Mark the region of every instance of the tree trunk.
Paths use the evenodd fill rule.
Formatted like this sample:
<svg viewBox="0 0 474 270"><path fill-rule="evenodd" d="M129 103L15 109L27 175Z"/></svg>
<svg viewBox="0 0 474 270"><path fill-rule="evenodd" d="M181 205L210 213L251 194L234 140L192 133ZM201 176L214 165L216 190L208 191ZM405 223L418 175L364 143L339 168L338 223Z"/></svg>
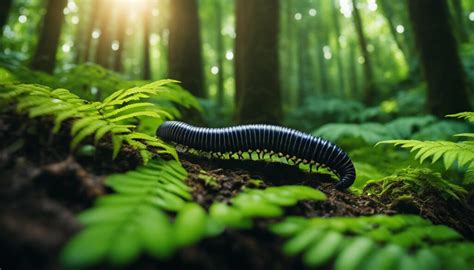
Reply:
<svg viewBox="0 0 474 270"><path fill-rule="evenodd" d="M326 33L328 29L323 25L323 19L321 13L316 16L316 30L318 34L316 38L316 45L317 55L319 66L318 68L319 72L320 84L320 88L319 92L324 95L328 93L329 89L329 81L327 60L324 57L323 49L327 40L327 35ZM320 12L322 9L322 5L323 1L319 0L317 6L317 10Z"/></svg>
<svg viewBox="0 0 474 270"><path fill-rule="evenodd" d="M4 0L0 1L0 35L3 35L3 30L8 21L8 17L11 6L12 6L13 0Z"/></svg>
<svg viewBox="0 0 474 270"><path fill-rule="evenodd" d="M336 4L334 0L331 0L332 4L332 9L331 7L332 12L333 22L334 27L336 36L336 49L334 54L334 58L336 58L337 69L338 73L337 77L338 79L338 84L337 82L339 92L341 96L345 96L346 94L346 88L345 84L343 67L342 62L342 50L340 45L339 38L341 34L340 27L340 23L339 21L340 17L339 8Z"/></svg>
<svg viewBox="0 0 474 270"><path fill-rule="evenodd" d="M445 0L407 0L409 13L413 29L418 50L420 55L422 67L428 90L427 93L428 107L431 113L440 117L447 114L470 110L467 88L463 69L459 55L456 41L449 23L449 13L447 4Z"/></svg>
<svg viewBox="0 0 474 270"><path fill-rule="evenodd" d="M66 4L67 0L48 0L47 8L38 42L38 44L31 62L31 69L38 70L52 74L55 68L57 47L58 47L64 17L63 10Z"/></svg>
<svg viewBox="0 0 474 270"><path fill-rule="evenodd" d="M87 24L85 30L83 46L84 48L84 53L79 62L87 62L91 60L90 58L91 50L92 36L99 12L100 5L98 0L95 1L88 2L88 4L92 6L89 7L90 12L90 16Z"/></svg>
<svg viewBox="0 0 474 270"><path fill-rule="evenodd" d="M168 74L170 78L178 80L182 82L182 86L196 96L201 97L205 96L202 64L200 30L197 2L194 0L172 0L170 4L169 37L168 48Z"/></svg>
<svg viewBox="0 0 474 270"><path fill-rule="evenodd" d="M279 1L269 0L240 0L236 2L236 59L235 63L236 79L236 88L239 96L237 100L236 109L236 119L238 123L264 123L277 124L281 123L282 117L282 110L279 80L278 45L279 21Z"/></svg>
<svg viewBox="0 0 474 270"><path fill-rule="evenodd" d="M418 82L421 76L421 74L418 57L415 53L412 37L411 30L409 26L405 24L405 30L404 34L405 36L404 40L401 40L400 35L396 30L396 26L394 22L394 11L392 7L392 2L380 1L381 9L383 14L386 19L392 36L397 46L402 53L407 64L409 69L409 80L414 82Z"/></svg>
<svg viewBox="0 0 474 270"><path fill-rule="evenodd" d="M375 101L374 97L376 90L372 67L371 57L367 49L367 42L366 37L364 32L362 19L359 11L357 7L357 0L352 0L353 8L353 19L361 53L364 59L363 67L364 77L364 89L363 100L366 105L373 105Z"/></svg>
<svg viewBox="0 0 474 270"><path fill-rule="evenodd" d="M145 8L143 11L143 32L143 46L144 44L143 51L143 79L146 80L150 80L151 78L150 52L150 21L151 9L149 4L147 3Z"/></svg>
<svg viewBox="0 0 474 270"><path fill-rule="evenodd" d="M356 48L356 43L355 41L351 41L349 45L349 78L350 84L349 86L350 90L350 94L349 96L353 98L359 98L360 96L359 90L359 86L357 70L357 66L358 64L356 51L355 46Z"/></svg>
<svg viewBox="0 0 474 270"><path fill-rule="evenodd" d="M465 15L463 14L462 1L460 0L453 0L451 1L454 13L454 20L456 23L459 35L459 40L464 43L469 41L469 37L467 29L465 22Z"/></svg>
<svg viewBox="0 0 474 270"><path fill-rule="evenodd" d="M217 102L220 108L222 108L224 101L224 75L223 54L224 56L223 40L221 32L222 30L222 8L220 0L214 0L214 5L216 20L216 39L217 61L217 66L219 71L217 74Z"/></svg>
<svg viewBox="0 0 474 270"><path fill-rule="evenodd" d="M99 2L99 10L100 8L99 17L99 21L100 35L95 57L96 59L96 63L100 65L105 68L109 68L109 63L111 52L111 43L110 22L111 14L110 9L112 11L113 3L107 0L95 0Z"/></svg>
<svg viewBox="0 0 474 270"><path fill-rule="evenodd" d="M126 5L121 5L120 7L119 5L119 10L117 16L115 20L117 24L115 37L119 45L118 49L115 51L114 55L114 59L113 70L118 72L122 72L123 70L123 65L122 60L125 43L126 30L128 25L128 11L125 6Z"/></svg>

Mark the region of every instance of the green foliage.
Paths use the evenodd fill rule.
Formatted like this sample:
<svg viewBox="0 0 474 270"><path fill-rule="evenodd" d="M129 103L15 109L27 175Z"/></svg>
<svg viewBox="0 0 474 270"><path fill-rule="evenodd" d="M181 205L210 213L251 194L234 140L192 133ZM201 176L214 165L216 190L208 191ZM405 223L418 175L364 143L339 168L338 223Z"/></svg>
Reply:
<svg viewBox="0 0 474 270"><path fill-rule="evenodd" d="M456 163L461 168L466 166L468 171L472 171L474 168L474 146L472 138L474 137L474 133L460 133L453 136L469 138L468 140L459 142L443 141L430 141L408 140L391 140L383 141L377 144L394 144L395 146L399 145L404 148L409 148L412 152L416 152L415 159L419 159L421 164L426 159L431 158L432 163L434 163L442 158L445 168L448 169ZM448 116L466 119L472 122L474 121L474 113L470 112L464 112ZM464 183L472 183L474 180L471 178L466 178Z"/></svg>
<svg viewBox="0 0 474 270"><path fill-rule="evenodd" d="M80 98L66 89L59 89L53 90L45 86L29 84L7 84L2 86L0 97L1 103L13 102L19 112L27 112L30 117L50 116L54 118L54 132L58 132L65 120L72 120L70 133L73 138L70 144L72 149L76 148L86 137L93 136L96 143L109 133L113 146L113 157L117 156L124 142L138 151L146 163L154 153L165 153L170 154L177 158L175 150L155 137L136 131L137 125L133 124L133 120L139 117L144 117L162 119L172 117L168 112L159 106L149 102L139 102L140 100L152 97L157 99L177 101L188 106L197 106L191 95L172 86L175 81L167 80L162 80L156 82L133 88L116 91L101 102L89 102Z"/></svg>
<svg viewBox="0 0 474 270"><path fill-rule="evenodd" d="M99 100L111 94L118 89L125 89L143 85L147 83L147 81L140 81L126 80L122 75L106 69L97 64L85 63L86 64L77 65L69 69L62 70L54 76L58 78L56 84L50 87L63 87L71 90L75 94L76 94L82 98L90 100Z"/></svg>
<svg viewBox="0 0 474 270"><path fill-rule="evenodd" d="M210 207L209 214L199 205L189 202L192 197L184 181L188 175L177 161L154 160L134 171L108 176L105 184L117 193L100 197L93 207L81 213L79 219L85 227L80 233L73 237L63 250L62 261L66 266L77 267L84 267L106 262L112 265L127 265L143 253L159 259L167 259L178 249L195 244L203 238L220 234L226 227L249 228L252 224L252 218L281 216L283 212L282 207L294 205L300 200L325 200L325 195L318 190L303 186L287 186L273 187L262 190L254 189L246 189L231 200L231 206L224 203L215 203ZM177 212L174 223L164 211Z"/></svg>
<svg viewBox="0 0 474 270"><path fill-rule="evenodd" d="M348 121L363 108L362 104L356 101L327 97L320 97L316 98L309 98L305 99L304 104L297 109L289 113L285 123L289 126L302 130L311 130L320 125L331 122L343 122Z"/></svg>
<svg viewBox="0 0 474 270"><path fill-rule="evenodd" d="M240 193L230 201L231 205L223 203L214 203L209 210L210 217L218 223L228 227L249 228L252 224L251 218L261 218L280 217L283 213L282 207L295 205L299 200L326 200L325 194L318 190L309 187L293 185L295 186L280 186L267 188L262 190L258 189L247 189Z"/></svg>
<svg viewBox="0 0 474 270"><path fill-rule="evenodd" d="M469 130L469 126L464 124L453 121L436 122L436 118L432 116L428 115L424 116L402 117L389 122L385 124L375 123L350 124L342 123L327 124L314 131L313 134L334 141L338 141L344 138L350 137L360 138L367 143L372 144L377 142L394 138L398 138L403 139L413 137L419 137L427 136L431 138L444 138L448 135L446 130L454 130L464 132Z"/></svg>
<svg viewBox="0 0 474 270"><path fill-rule="evenodd" d="M391 201L395 201L399 198L413 194L417 195L417 197L426 197L426 194L433 193L446 200L451 199L460 200L468 193L465 189L442 178L440 173L437 173L425 168L421 169L408 168L397 171L395 174L376 180L368 181L364 190L367 194L379 197L386 197Z"/></svg>
<svg viewBox="0 0 474 270"><path fill-rule="evenodd" d="M470 269L474 261L474 244L462 241L461 235L448 227L440 225L433 225L428 221L413 215L398 215L394 216L377 215L365 217L339 217L306 219L302 217L288 217L283 221L272 226L270 230L279 235L289 238L283 246L283 252L291 257L302 253L302 260L307 266L314 267L326 265L332 262L335 269ZM472 252L466 252L469 248Z"/></svg>
<svg viewBox="0 0 474 270"><path fill-rule="evenodd" d="M73 237L63 250L62 261L66 266L75 267L87 267L105 261L113 265L123 265L131 262L143 253L159 259L169 258L178 246L195 242L195 235L187 233L186 219L183 215L196 218L204 212L198 205L185 203L192 198L184 181L188 175L177 161L151 161L147 166L122 174L112 175L106 179L106 184L117 193L100 197L96 202L95 206L81 213L79 219L85 227L80 233ZM174 227L164 211L179 212ZM198 230L195 227L189 229ZM178 242L176 237L180 237Z"/></svg>

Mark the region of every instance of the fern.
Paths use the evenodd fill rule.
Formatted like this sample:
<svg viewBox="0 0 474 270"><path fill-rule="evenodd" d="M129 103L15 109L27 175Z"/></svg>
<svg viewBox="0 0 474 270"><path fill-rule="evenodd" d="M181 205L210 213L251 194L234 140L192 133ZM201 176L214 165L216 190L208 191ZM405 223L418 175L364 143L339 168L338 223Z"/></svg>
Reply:
<svg viewBox="0 0 474 270"><path fill-rule="evenodd" d="M404 148L409 148L411 152L416 152L415 159L419 159L421 164L426 159L431 158L431 162L434 163L442 158L445 168L448 169L452 167L456 162L460 168L467 167L468 172L474 170L474 143L472 140L474 133L460 133L453 136L464 137L471 140L461 142L439 141L400 140L388 140L377 143L377 145L382 144L393 144L396 146L400 146ZM447 116L467 119L470 121L474 121L474 113L470 112L464 112ZM467 179L465 183L471 183L473 179Z"/></svg>
<svg viewBox="0 0 474 270"><path fill-rule="evenodd" d="M457 252L463 250L474 249L474 243L462 241L461 235L448 227L440 225L433 225L428 221L413 215L401 215L391 216L377 215L366 217L342 217L305 219L301 217L289 217L271 227L272 232L289 239L283 246L284 253L290 256L301 254L304 263L308 266L313 267L327 265L333 261L334 269L428 269L428 263L432 264L431 269L470 269L474 260L474 252Z"/></svg>
<svg viewBox="0 0 474 270"><path fill-rule="evenodd" d="M376 196L380 199L382 197L387 197L389 201L395 201L415 193L418 197L424 197L426 194L434 192L438 194L447 201L448 199L461 200L468 193L465 189L442 178L440 174L427 169L418 169L407 168L398 171L394 174L380 179L368 181L366 186L364 187L364 191L368 194Z"/></svg>
<svg viewBox="0 0 474 270"><path fill-rule="evenodd" d="M283 213L282 207L295 205L299 200L326 200L325 194L318 190L309 187L296 185L294 186L284 186L272 187L261 190L259 189L247 189L240 193L230 201L230 205L217 202L210 206L209 213L210 217L218 223L224 226L228 227L247 228L251 227L253 218L261 218L280 217Z"/></svg>
<svg viewBox="0 0 474 270"><path fill-rule="evenodd" d="M7 84L2 87L0 98L5 101L15 102L18 112L27 112L30 117L54 116L54 125L53 132L58 132L65 120L72 120L71 133L73 137L70 144L71 148L75 149L85 138L93 136L96 143L107 134L111 134L113 145L113 157L115 158L124 142L137 150L146 163L154 153L168 153L177 158L175 151L155 137L135 131L137 127L129 121L136 118L144 117L161 119L174 117L167 110L149 102L136 102L146 98L154 97L163 100L174 100L182 102L184 106L198 106L196 100L187 92L174 86L175 81L169 80L163 80L137 87L116 91L101 102L89 102L80 98L65 89L52 90L45 86L26 84ZM179 100L171 97L176 96Z"/></svg>
<svg viewBox="0 0 474 270"><path fill-rule="evenodd" d="M193 210L200 206L187 203L191 198L188 188L183 182L187 174L177 161L153 161L146 166L124 174L116 174L107 178L106 185L112 188L116 193L99 198L94 207L81 213L79 219L86 227L68 243L63 250L62 260L66 266L83 267L106 261L114 265L122 265L132 261L144 252L155 258L164 259L172 255L177 246L175 242L175 229L183 231L182 218L178 218L173 227L164 211L205 211L203 210ZM181 243L190 243L194 239L181 239Z"/></svg>
<svg viewBox="0 0 474 270"><path fill-rule="evenodd" d="M217 202L210 206L209 214L200 206L190 201L192 197L184 181L188 175L178 162L158 160L124 174L116 174L108 177L105 184L117 193L100 197L96 202L94 207L81 213L79 219L85 228L68 242L62 253L62 260L65 266L74 267L87 267L103 262L118 266L128 264L144 253L160 260L169 258L178 249L195 244L203 238L218 235L227 227L246 228L251 227L253 218L262 217L275 217L283 214L282 207L296 204L300 200L325 200L325 195L318 190L302 186L287 186L273 187L262 190L247 189L231 200L231 205ZM172 222L165 212L177 212L176 218Z"/></svg>

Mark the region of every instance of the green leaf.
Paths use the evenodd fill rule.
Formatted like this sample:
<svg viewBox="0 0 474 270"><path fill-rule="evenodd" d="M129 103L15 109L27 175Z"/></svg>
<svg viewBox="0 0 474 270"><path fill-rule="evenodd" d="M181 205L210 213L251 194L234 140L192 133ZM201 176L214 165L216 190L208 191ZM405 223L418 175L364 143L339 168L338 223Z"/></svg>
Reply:
<svg viewBox="0 0 474 270"><path fill-rule="evenodd" d="M185 205L178 214L174 226L174 238L176 245L180 247L192 245L196 243L203 238L206 230L206 213L202 207L195 203L190 203Z"/></svg>
<svg viewBox="0 0 474 270"><path fill-rule="evenodd" d="M359 266L375 247L373 241L367 238L363 237L356 237L351 243L347 245L339 255L336 260L334 269L339 270L348 270L355 269Z"/></svg>
<svg viewBox="0 0 474 270"><path fill-rule="evenodd" d="M61 260L64 265L70 267L88 267L101 261L106 257L110 241L111 241L116 227L108 225L96 226L85 229L71 239L63 249L61 256Z"/></svg>
<svg viewBox="0 0 474 270"><path fill-rule="evenodd" d="M340 233L336 232L327 232L320 240L315 242L307 251L303 256L303 260L306 265L313 267L322 265L324 263L334 256L340 248L342 242L343 244L344 237Z"/></svg>

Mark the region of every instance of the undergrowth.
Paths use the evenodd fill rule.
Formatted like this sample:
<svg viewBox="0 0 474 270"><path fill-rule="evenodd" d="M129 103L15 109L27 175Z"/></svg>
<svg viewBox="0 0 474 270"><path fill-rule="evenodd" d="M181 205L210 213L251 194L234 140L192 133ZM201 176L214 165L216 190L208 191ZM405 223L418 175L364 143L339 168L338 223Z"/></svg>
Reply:
<svg viewBox="0 0 474 270"><path fill-rule="evenodd" d="M72 137L70 144L71 149L75 149L83 140L90 136L94 136L94 144L109 134L113 149L113 157L117 156L124 142L137 150L145 163L155 154L169 154L177 158L175 150L162 142L157 137L136 131L137 125L133 122L142 117L161 119L174 118L165 108L150 102L137 102L152 97L156 99L176 101L185 106L197 106L193 97L186 92L171 86L176 81L164 80L133 88L118 90L101 101L92 102L82 99L68 90L60 88L54 90L44 86L32 84L5 84L0 86L0 104L5 108L8 104L12 104L18 113L27 113L30 118L49 116L54 118L53 132L58 132L61 128L63 123L68 120L72 121L70 128L70 133Z"/></svg>
<svg viewBox="0 0 474 270"><path fill-rule="evenodd" d="M303 186L287 186L271 187L263 190L257 189L246 189L231 200L230 204L216 202L210 206L208 214L199 204L191 202L192 197L189 188L184 181L188 175L177 161L153 160L147 165L126 173L109 176L105 183L116 193L100 197L96 202L95 206L81 213L78 218L85 227L80 233L73 237L63 250L62 259L65 266L74 267L83 267L104 263L117 266L129 264L143 254L162 260L169 258L179 249L196 243L203 238L219 235L226 228L251 228L253 218L281 217L284 213L282 207L295 205L299 200L325 200L326 196L321 191ZM168 213L176 213L174 220Z"/></svg>
<svg viewBox="0 0 474 270"><path fill-rule="evenodd" d="M471 139L474 138L474 133L460 133L453 136L465 138L465 140L460 142L444 141L439 140L437 141L402 140L389 140L380 142L379 144L390 144L399 145L404 148L409 148L412 152L416 152L415 159L418 159L422 164L424 160L431 158L431 164L441 159L446 169L453 167L455 163L460 168L466 168L467 175L464 179L464 184L470 184L474 183L474 141ZM470 122L474 122L474 112L464 112L447 116L466 119Z"/></svg>
<svg viewBox="0 0 474 270"><path fill-rule="evenodd" d="M307 266L314 267L331 264L336 269L446 269L471 269L474 262L473 243L464 241L459 233L443 225L433 225L428 221L413 215L399 215L393 216L377 215L365 217L339 217L306 219L302 217L289 217L280 223L271 226L271 230L278 235L288 238L283 247L283 252L291 257L302 253L302 260Z"/></svg>

